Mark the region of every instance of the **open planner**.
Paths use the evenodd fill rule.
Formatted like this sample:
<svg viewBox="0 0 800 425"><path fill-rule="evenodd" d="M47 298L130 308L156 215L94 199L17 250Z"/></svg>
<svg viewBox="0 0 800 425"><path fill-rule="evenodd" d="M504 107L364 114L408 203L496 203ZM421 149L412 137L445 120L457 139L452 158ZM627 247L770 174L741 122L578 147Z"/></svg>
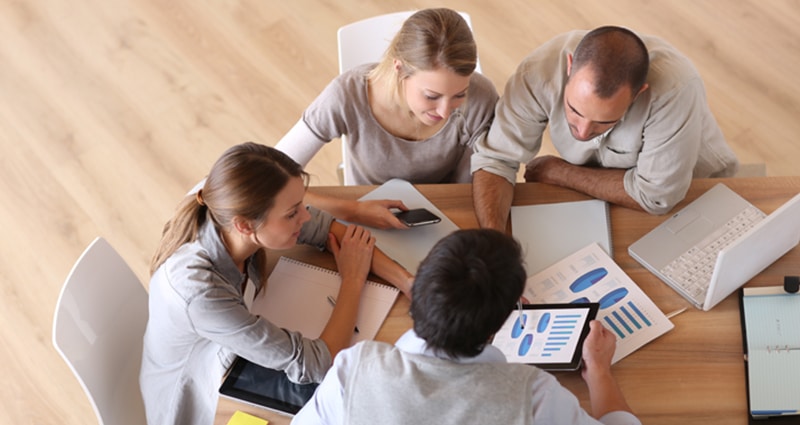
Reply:
<svg viewBox="0 0 800 425"><path fill-rule="evenodd" d="M800 416L786 417L790 415L800 415L800 294L786 293L782 287L769 287L743 288L740 292L740 302L748 393L749 410L752 417L762 419L772 417L779 419L791 420L793 424L800 422Z"/></svg>

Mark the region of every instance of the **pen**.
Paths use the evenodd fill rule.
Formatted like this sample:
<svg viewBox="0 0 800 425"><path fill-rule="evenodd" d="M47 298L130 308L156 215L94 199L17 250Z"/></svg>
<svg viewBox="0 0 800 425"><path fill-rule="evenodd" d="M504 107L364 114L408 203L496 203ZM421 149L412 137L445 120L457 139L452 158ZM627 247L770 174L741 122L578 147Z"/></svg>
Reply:
<svg viewBox="0 0 800 425"><path fill-rule="evenodd" d="M669 313L665 315L668 318L666 319L670 319L675 316L676 316L681 313L682 313L688 309L685 307L680 309L679 309Z"/></svg>
<svg viewBox="0 0 800 425"><path fill-rule="evenodd" d="M333 307L337 306L336 305L336 299L333 297L329 295L327 298L328 303ZM354 332L359 334L359 330L357 326L354 327Z"/></svg>

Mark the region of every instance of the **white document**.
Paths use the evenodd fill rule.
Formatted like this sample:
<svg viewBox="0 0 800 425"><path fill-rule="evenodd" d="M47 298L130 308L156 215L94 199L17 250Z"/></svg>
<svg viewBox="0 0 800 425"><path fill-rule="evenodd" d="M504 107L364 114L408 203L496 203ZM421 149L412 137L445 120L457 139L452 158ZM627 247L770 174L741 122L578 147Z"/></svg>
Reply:
<svg viewBox="0 0 800 425"><path fill-rule="evenodd" d="M554 303L597 302L601 305L596 319L615 334L618 342L613 361L615 363L674 327L670 321L646 295L597 243L593 243L528 278L524 295L530 303Z"/></svg>
<svg viewBox="0 0 800 425"><path fill-rule="evenodd" d="M612 248L608 204L603 200L592 199L588 200L511 207L512 234L522 244L525 255L525 266L529 276L537 273L560 260L593 242L598 242L608 255L613 255Z"/></svg>
<svg viewBox="0 0 800 425"><path fill-rule="evenodd" d="M404 229L390 229L386 230L369 228L370 232L376 237L376 245L385 253L404 267L412 274L416 274L419 265L436 243L441 239L459 228L409 182L399 179L392 179L360 198L362 200L400 199L409 209L420 208L425 208L442 218L439 223Z"/></svg>

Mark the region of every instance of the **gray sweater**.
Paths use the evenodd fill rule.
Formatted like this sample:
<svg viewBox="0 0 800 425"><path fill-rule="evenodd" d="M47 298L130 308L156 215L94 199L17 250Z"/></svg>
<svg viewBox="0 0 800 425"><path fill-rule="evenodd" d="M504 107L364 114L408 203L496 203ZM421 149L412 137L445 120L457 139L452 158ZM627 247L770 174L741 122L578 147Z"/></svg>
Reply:
<svg viewBox="0 0 800 425"><path fill-rule="evenodd" d="M400 178L413 183L432 183L471 182L470 159L475 141L489 129L498 95L491 81L479 73L472 73L466 102L450 115L446 124L432 137L419 141L405 140L386 131L375 118L369 105L367 74L376 64L362 65L342 74L332 81L305 111L301 119L282 139L276 146L304 167L327 142L346 135L345 154L345 172L348 177L348 184L382 184L393 178Z"/></svg>
<svg viewBox="0 0 800 425"><path fill-rule="evenodd" d="M206 223L201 229L197 240L180 247L151 277L149 289L149 321L145 332L140 384L149 424L182 424L201 425L213 423L218 399L218 390L224 373L237 355L264 366L286 371L291 380L299 382L320 382L333 361L324 341L305 338L297 332L281 329L264 319L249 312L242 289L248 276L257 288L260 284L253 258L247 260L248 274L239 272L212 224ZM304 225L298 242L324 247L332 217L311 208L312 219Z"/></svg>

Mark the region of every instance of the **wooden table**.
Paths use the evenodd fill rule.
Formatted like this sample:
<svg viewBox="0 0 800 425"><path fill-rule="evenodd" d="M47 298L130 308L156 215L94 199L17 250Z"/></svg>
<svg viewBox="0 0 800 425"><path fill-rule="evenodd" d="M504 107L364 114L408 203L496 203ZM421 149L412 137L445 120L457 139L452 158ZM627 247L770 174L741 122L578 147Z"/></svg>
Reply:
<svg viewBox="0 0 800 425"><path fill-rule="evenodd" d="M612 368L630 405L645 424L717 424L734 425L747 423L747 411L742 342L737 296L733 294L707 313L696 309L632 258L627 251L628 246L669 216L657 216L612 205L610 210L614 260L665 313L688 306L687 311L673 318L674 329L623 359ZM753 178L707 179L694 180L685 200L675 208L680 208L719 182L723 182L765 212L770 213L800 191L800 177L757 177ZM421 185L415 186L460 228L478 228L472 207L471 185ZM524 205L588 199L585 195L570 190L537 183L525 183L516 185L514 205ZM787 254L750 281L747 286L781 285L784 275L800 275L800 248L796 247ZM392 343L412 325L408 313L409 301L401 296L375 339ZM274 424L288 423L290 419L268 411L229 400L221 400L215 424L226 424L234 410L239 409L270 420ZM330 268L336 268L332 256L306 247L298 247L288 251L270 254L273 263L279 255L285 255ZM558 380L580 399L583 406L588 409L588 392L578 373L557 373ZM367 186L336 187L314 187L315 191L344 198L357 199L374 188Z"/></svg>

